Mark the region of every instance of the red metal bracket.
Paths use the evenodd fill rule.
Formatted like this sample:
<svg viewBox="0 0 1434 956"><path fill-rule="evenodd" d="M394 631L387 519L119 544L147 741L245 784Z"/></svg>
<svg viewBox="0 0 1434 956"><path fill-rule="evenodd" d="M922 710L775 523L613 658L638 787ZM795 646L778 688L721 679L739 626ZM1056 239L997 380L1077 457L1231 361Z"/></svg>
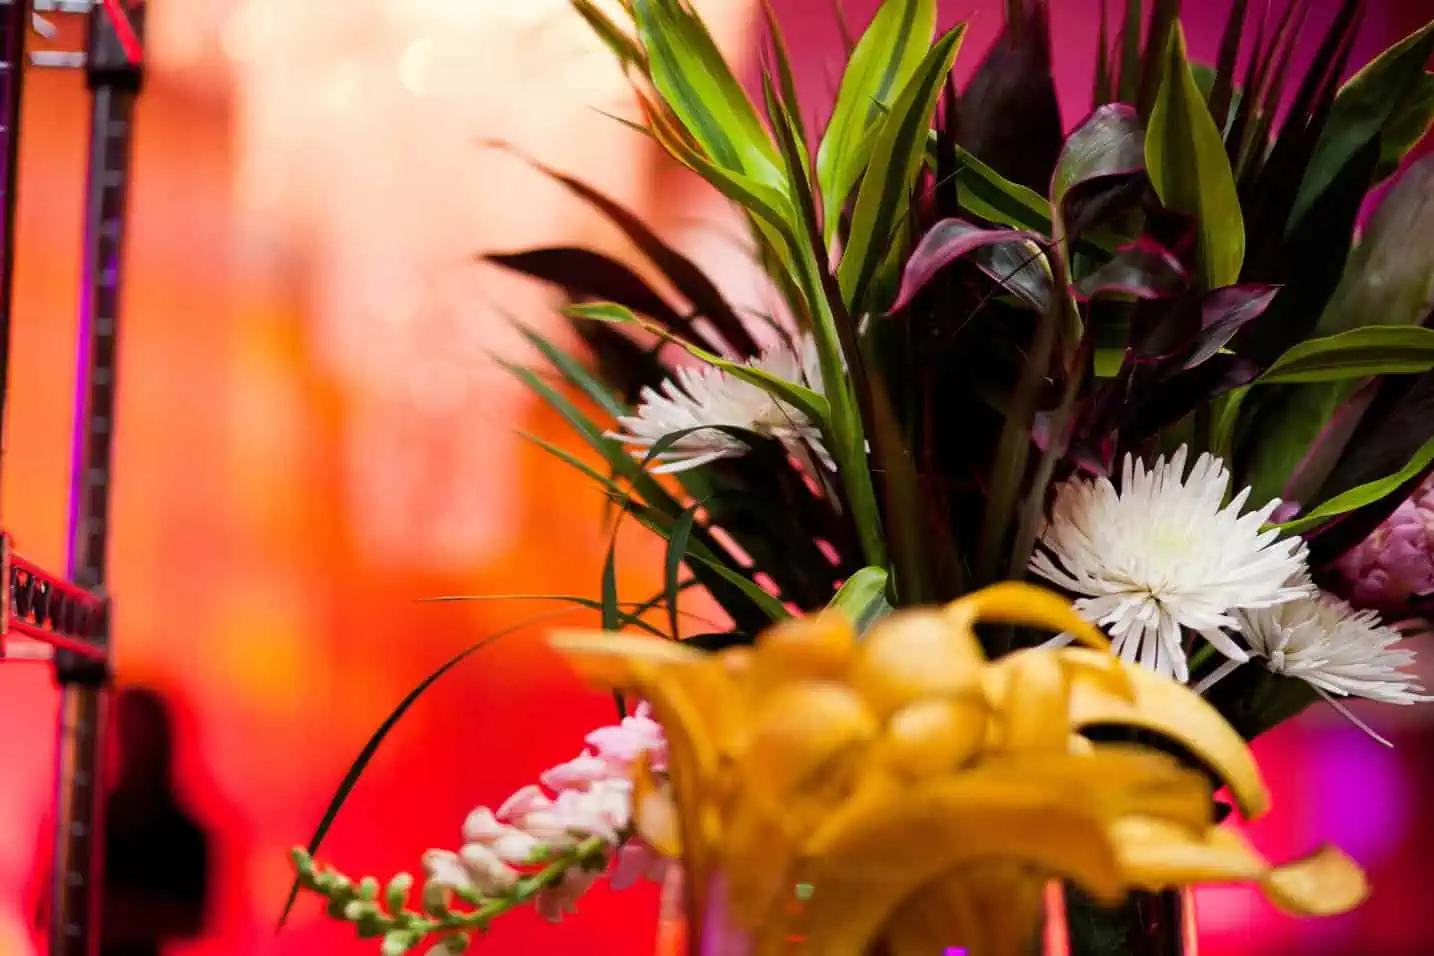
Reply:
<svg viewBox="0 0 1434 956"><path fill-rule="evenodd" d="M10 535L0 531L0 568L6 588L5 600L0 603L0 647L7 636L18 636L41 642L94 659L103 659L107 652L101 638L108 603L104 598L61 577L49 573L12 551Z"/></svg>

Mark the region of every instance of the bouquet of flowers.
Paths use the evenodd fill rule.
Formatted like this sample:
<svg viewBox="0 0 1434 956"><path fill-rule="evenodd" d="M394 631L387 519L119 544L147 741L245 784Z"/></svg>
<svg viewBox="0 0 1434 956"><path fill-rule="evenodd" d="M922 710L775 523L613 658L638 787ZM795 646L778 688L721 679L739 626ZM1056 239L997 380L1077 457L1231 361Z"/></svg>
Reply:
<svg viewBox="0 0 1434 956"><path fill-rule="evenodd" d="M574 178L546 171L615 224L663 281L658 285L590 249L542 248L489 258L561 288L591 362L525 332L559 377L511 368L571 425L582 448L544 447L599 485L616 509L667 540L664 594L638 607L618 601L610 551L597 607L606 631L644 628L669 642L606 635L564 639L564 650L599 683L649 702L496 812L474 811L460 853L430 852L422 911L406 909L410 880L353 882L298 852L299 882L396 954L432 935L454 952L502 911L530 900L555 917L603 870L622 882L681 861L692 947L702 947L724 904L739 931L800 924L814 953L939 953L938 943L1003 956L1030 941L1045 878L1069 878L1067 929L1077 954L1180 952L1173 889L1205 880L1254 879L1291 910L1329 913L1357 903L1363 883L1336 850L1274 870L1215 822L1231 809L1210 799L1222 783L1243 815L1263 811L1262 790L1244 743L1322 699L1377 736L1342 703L1351 696L1404 705L1427 699L1408 670L1434 585L1434 162L1405 163L1434 120L1434 23L1391 47L1343 83L1364 3L1344 0L1302 76L1291 64L1309 4L1293 0L1259 17L1235 0L1214 66L1189 60L1176 1L1130 2L1116 32L1103 17L1091 113L1065 132L1051 74L1047 0L1007 0L1004 31L962 91L950 77L965 27L936 34L936 0L886 0L851 47L830 117L819 130L806 121L777 21L771 15L759 97L748 97L685 0L624 0L616 17L591 0L571 0L631 76L646 134L740 208L772 295L762 314L735 309L717 282L622 207ZM675 608L692 586L720 605L731 625L719 634L683 634ZM1055 806L1081 817L1018 833ZM1370 192L1389 184L1361 230ZM767 931L742 944L775 952Z"/></svg>

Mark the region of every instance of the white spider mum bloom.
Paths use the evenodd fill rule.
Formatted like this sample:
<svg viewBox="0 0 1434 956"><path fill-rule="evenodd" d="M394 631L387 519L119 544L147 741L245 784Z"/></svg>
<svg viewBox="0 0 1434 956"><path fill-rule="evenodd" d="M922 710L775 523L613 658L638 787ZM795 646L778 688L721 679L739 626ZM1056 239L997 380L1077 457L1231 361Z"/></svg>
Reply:
<svg viewBox="0 0 1434 956"><path fill-rule="evenodd" d="M1221 461L1205 453L1185 477L1187 450L1182 446L1167 463L1162 456L1150 470L1127 455L1119 492L1107 478L1070 480L1060 487L1030 570L1078 596L1073 606L1082 616L1106 628L1120 656L1183 682L1189 675L1181 628L1194 630L1229 658L1243 662L1249 657L1225 630L1241 630L1235 610L1271 607L1298 598L1311 590L1303 581L1305 546L1298 538L1280 540L1276 530L1260 531L1280 502L1276 500L1243 515L1249 488L1224 505L1231 476Z"/></svg>
<svg viewBox="0 0 1434 956"><path fill-rule="evenodd" d="M634 457L645 458L651 448L666 436L696 428L703 429L683 436L655 457L664 463L652 470L657 473L678 472L707 464L719 459L744 455L750 447L740 438L710 425L739 428L781 441L796 457L807 460L809 447L829 470L833 465L822 443L819 428L802 412L764 390L721 369L704 365L695 367L681 367L657 390L645 388L635 415L618 418L619 429L606 435L633 447ZM801 335L794 348L783 342L745 363L784 380L822 393L822 381L815 343L810 335Z"/></svg>

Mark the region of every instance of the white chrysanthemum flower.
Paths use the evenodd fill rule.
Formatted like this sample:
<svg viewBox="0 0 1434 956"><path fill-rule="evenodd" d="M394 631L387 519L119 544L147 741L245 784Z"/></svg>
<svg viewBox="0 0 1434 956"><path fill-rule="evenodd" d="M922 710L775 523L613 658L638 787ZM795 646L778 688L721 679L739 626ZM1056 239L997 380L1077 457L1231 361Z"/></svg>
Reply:
<svg viewBox="0 0 1434 956"><path fill-rule="evenodd" d="M1323 592L1273 608L1241 612L1242 630L1253 654L1263 657L1270 671L1302 679L1330 695L1363 697L1387 703L1405 705L1430 700L1414 676L1404 671L1416 660L1414 650L1395 646L1407 636L1399 628L1385 624L1374 610L1358 610L1332 594Z"/></svg>
<svg viewBox="0 0 1434 956"><path fill-rule="evenodd" d="M807 459L809 447L828 469L833 466L821 440L820 430L805 414L762 389L719 368L705 365L696 367L681 367L657 390L645 388L635 415L618 418L619 429L606 435L634 447L633 456L641 458L663 437L696 428L702 429L685 435L655 457L664 463L652 470L660 474L696 468L722 458L743 456L750 448L741 438L713 426L739 428L779 440L799 458ZM811 335L801 335L794 349L784 342L749 360L747 364L784 380L821 393L823 387L817 352Z"/></svg>
<svg viewBox="0 0 1434 956"><path fill-rule="evenodd" d="M1167 463L1162 456L1151 470L1127 455L1119 492L1107 478L1070 480L1060 487L1038 551L1030 562L1031 571L1078 596L1073 606L1082 616L1106 628L1120 656L1182 681L1189 679L1182 629L1189 628L1233 660L1248 660L1248 654L1225 631L1241 629L1233 611L1269 607L1299 598L1311 589L1303 583L1305 546L1298 538L1281 540L1276 530L1261 531L1279 500L1242 515L1250 491L1244 488L1229 504L1223 504L1231 477L1221 460L1202 454L1185 478L1186 448L1180 448Z"/></svg>

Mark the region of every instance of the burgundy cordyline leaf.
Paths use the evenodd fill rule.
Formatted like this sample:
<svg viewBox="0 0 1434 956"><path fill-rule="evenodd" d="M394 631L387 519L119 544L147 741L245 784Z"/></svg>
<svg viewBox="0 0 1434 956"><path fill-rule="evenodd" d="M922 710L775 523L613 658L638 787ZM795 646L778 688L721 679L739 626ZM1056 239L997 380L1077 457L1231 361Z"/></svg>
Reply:
<svg viewBox="0 0 1434 956"><path fill-rule="evenodd" d="M1007 179L1039 191L1049 179L1062 143L1062 124L1051 64L1049 11L1048 0L1037 0L1009 12L1005 28L968 82L964 98L962 144Z"/></svg>
<svg viewBox="0 0 1434 956"><path fill-rule="evenodd" d="M904 270L900 290L891 312L898 312L907 307L914 298L947 265L983 247L1001 244L1021 244L1026 241L1042 243L1044 238L1032 232L1004 229L986 229L958 219L946 219L933 226L920 241L910 257Z"/></svg>
<svg viewBox="0 0 1434 956"><path fill-rule="evenodd" d="M1121 295L1141 299L1160 299L1176 295L1188 289L1188 273L1173 254L1149 237L1142 237L1120 248L1110 261L1075 284L1073 291L1080 300L1087 301L1110 295Z"/></svg>
<svg viewBox="0 0 1434 956"><path fill-rule="evenodd" d="M641 278L625 265L602 254L578 247L547 247L512 253L491 253L483 257L487 262L557 285L575 299L609 301L626 307L672 329L686 328L687 321Z"/></svg>
<svg viewBox="0 0 1434 956"><path fill-rule="evenodd" d="M1201 331L1196 347L1184 363L1183 368L1189 369L1205 361L1227 345L1244 325L1259 318L1264 314L1280 291L1281 286L1251 283L1246 283L1214 290L1204 297L1201 308Z"/></svg>
<svg viewBox="0 0 1434 956"><path fill-rule="evenodd" d="M1067 243L1093 225L1138 202L1144 194L1144 129L1134 109L1128 105L1119 103L1100 106L1071 132L1064 145L1049 187L1049 193L1065 235L1057 237Z"/></svg>

